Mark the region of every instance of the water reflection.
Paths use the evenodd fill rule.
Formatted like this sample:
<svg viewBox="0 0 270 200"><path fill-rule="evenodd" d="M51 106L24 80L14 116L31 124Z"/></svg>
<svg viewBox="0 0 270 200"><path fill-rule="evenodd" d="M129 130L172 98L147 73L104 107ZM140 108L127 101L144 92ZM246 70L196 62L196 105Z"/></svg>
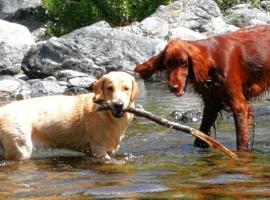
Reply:
<svg viewBox="0 0 270 200"><path fill-rule="evenodd" d="M14 199L18 198L37 199L78 199L101 198L122 198L135 199L146 198L153 199L157 198L162 199L169 198L176 199L266 199L270 197L270 137L269 133L270 125L266 112L270 107L268 101L260 101L255 107L264 111L264 117L257 119L254 152L240 155L241 161L230 160L222 154L213 149L203 150L193 147L193 138L183 133L161 127L146 120L137 118L130 126L128 133L121 146L120 151L113 162L104 163L85 157L80 153L62 150L40 150L36 151L32 160L22 162L0 161L0 199ZM163 85L141 85L142 90L138 102L148 110L168 117L174 109L188 110L201 108L200 99L190 92L182 98L177 98L165 90ZM224 145L235 150L235 142L234 127L231 121L219 124L217 137ZM199 123L192 123L191 126L198 127Z"/></svg>

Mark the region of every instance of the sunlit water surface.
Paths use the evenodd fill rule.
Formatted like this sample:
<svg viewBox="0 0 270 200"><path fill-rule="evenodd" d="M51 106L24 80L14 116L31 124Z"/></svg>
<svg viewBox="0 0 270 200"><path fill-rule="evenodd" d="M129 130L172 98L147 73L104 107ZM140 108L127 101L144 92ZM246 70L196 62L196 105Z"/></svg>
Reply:
<svg viewBox="0 0 270 200"><path fill-rule="evenodd" d="M21 162L0 161L0 199L93 199L102 198L156 199L270 199L270 126L269 122L270 102L260 101L255 104L255 113L258 109L258 119L256 123L254 152L240 155L241 159L237 161L230 160L221 153L213 149L202 150L193 146L193 137L177 131L167 129L144 119L136 119L130 126L126 136L122 143L120 150L117 154L114 161L105 163L85 157L79 153L63 150L49 150L39 149L34 153L33 160ZM175 97L162 86L158 85L141 85L141 93L137 103L143 105L145 109L170 118L170 113L176 109L185 111L192 109L201 110L201 100L190 92L179 98ZM235 149L235 132L232 120L219 122L216 136L218 140L231 149ZM191 123L190 126L198 128L199 123Z"/></svg>

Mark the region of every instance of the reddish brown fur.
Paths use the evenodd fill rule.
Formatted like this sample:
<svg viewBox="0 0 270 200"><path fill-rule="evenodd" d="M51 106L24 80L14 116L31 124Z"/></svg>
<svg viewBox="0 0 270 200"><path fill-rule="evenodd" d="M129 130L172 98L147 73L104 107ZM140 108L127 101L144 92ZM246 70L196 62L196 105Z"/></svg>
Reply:
<svg viewBox="0 0 270 200"><path fill-rule="evenodd" d="M200 128L204 133L208 134L216 119L219 112L225 108L229 108L234 116L237 140L237 149L244 151L250 150L249 131L249 126L252 120L252 115L251 108L248 102L250 99L258 96L267 91L270 85L270 26L265 25L242 29L232 33L210 37L206 39L197 41L190 41L174 40L170 41L161 53L151 58L144 63L136 66L135 72L139 73L142 78L147 79L156 71L166 71L169 89L176 94L174 95L180 96L184 93L187 81L193 85L195 92L200 94L204 102L204 108L203 119ZM194 143L199 146L205 146L201 141L197 140Z"/></svg>

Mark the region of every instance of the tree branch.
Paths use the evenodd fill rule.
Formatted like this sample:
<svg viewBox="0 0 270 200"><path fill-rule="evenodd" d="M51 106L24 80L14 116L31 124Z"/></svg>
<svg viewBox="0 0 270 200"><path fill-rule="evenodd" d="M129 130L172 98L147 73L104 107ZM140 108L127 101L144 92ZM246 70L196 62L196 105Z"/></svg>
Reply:
<svg viewBox="0 0 270 200"><path fill-rule="evenodd" d="M157 115L147 111L140 109L132 107L128 107L125 111L133 114L140 117L143 117L152 121L153 121L158 124L166 127L184 132L200 139L204 141L212 147L217 149L222 152L229 157L233 159L238 159L237 155L217 141L209 136L200 131L195 129L188 126L182 125L176 122L170 121ZM104 101L100 100L96 102L94 102L100 105L99 111L106 110L111 110L110 106Z"/></svg>

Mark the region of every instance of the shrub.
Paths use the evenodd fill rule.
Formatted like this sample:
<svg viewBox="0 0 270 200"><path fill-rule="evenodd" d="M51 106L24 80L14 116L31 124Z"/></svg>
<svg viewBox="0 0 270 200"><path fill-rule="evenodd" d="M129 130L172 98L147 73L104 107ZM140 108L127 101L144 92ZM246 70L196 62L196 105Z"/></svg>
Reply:
<svg viewBox="0 0 270 200"><path fill-rule="evenodd" d="M217 3L219 7L223 12L232 7L238 4L245 3L250 3L255 7L257 7L259 2L259 0L215 0L216 4Z"/></svg>
<svg viewBox="0 0 270 200"><path fill-rule="evenodd" d="M49 28L49 32L56 36L62 35L75 29L81 27L86 26L92 23L96 22L100 20L104 20L108 22L113 26L125 25L134 21L139 21L153 13L158 6L162 4L165 5L169 3L174 0L107 0L42 0L44 6L50 18L54 21L54 25Z"/></svg>
<svg viewBox="0 0 270 200"><path fill-rule="evenodd" d="M159 5L166 5L175 0L42 0L44 8L46 9L50 19L54 22L54 25L50 26L47 33L54 35L59 36L67 33L77 28L89 25L100 20L104 20L108 22L113 26L119 26L128 24L135 21L140 21L146 17L150 15L156 10ZM223 12L226 10L237 4L251 2L253 6L257 6L259 0L215 0L215 1Z"/></svg>

